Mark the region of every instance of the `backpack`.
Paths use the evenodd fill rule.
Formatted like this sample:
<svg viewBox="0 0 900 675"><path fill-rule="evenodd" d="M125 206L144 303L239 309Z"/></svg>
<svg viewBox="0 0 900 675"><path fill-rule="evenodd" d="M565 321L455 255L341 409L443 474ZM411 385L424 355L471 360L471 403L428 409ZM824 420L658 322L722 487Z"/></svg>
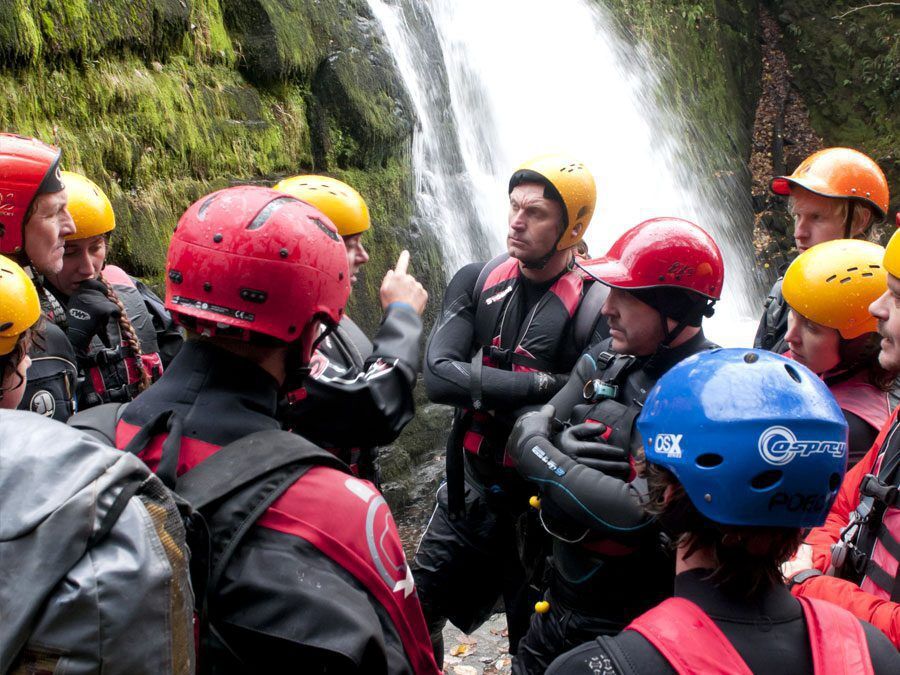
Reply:
<svg viewBox="0 0 900 675"><path fill-rule="evenodd" d="M310 469L316 466L326 466L353 475L347 465L331 453L292 433L276 429L255 432L222 447L194 468L176 477L176 469L180 447L180 422L171 411L165 411L143 426L123 450L123 454L137 455L155 435L168 432L156 476L169 488L171 496L180 506L191 554L190 574L195 592L201 653L211 651L233 652L216 628L214 598L221 577L244 538L258 520L278 498ZM73 416L68 423L115 446L115 430L126 404L113 403L95 407ZM209 666L214 659L207 659L200 664Z"/></svg>
<svg viewBox="0 0 900 675"><path fill-rule="evenodd" d="M0 633L0 673L193 673L194 665L192 612L193 596L187 571L188 557L182 520L165 487L138 459L101 445L84 433L30 412L0 411L0 568L0 612L4 629Z"/></svg>

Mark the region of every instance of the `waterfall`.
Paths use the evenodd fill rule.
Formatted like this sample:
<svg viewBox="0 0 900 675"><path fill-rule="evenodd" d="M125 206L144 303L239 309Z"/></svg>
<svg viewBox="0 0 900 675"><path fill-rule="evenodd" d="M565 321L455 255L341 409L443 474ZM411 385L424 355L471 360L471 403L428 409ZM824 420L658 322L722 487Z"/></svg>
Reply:
<svg viewBox="0 0 900 675"><path fill-rule="evenodd" d="M411 97L419 120L413 143L417 215L422 225L438 232L449 274L468 262L485 259L504 250L508 177L517 165L532 156L558 151L583 160L597 180L597 207L586 238L592 257L601 256L623 231L647 218L675 215L696 222L713 235L723 252L726 264L724 296L706 330L710 338L726 346L750 345L761 306L750 236L752 217L747 185L727 171L713 177L711 168L734 164L709 121L683 119L664 105L663 80L666 64L657 62L645 47L624 43L608 11L588 0L369 0L371 9L384 28L392 52Z"/></svg>

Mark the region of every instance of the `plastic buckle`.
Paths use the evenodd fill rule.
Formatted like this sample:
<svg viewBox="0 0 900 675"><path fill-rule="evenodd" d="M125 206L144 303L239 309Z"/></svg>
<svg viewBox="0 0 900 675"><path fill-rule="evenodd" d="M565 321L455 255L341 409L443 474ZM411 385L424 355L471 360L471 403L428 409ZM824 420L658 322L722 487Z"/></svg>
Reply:
<svg viewBox="0 0 900 675"><path fill-rule="evenodd" d="M618 386L598 379L587 381L583 388L583 397L590 402L594 402L600 399L615 398L618 392Z"/></svg>
<svg viewBox="0 0 900 675"><path fill-rule="evenodd" d="M898 487L885 484L872 474L866 474L863 479L860 485L860 494L877 500L889 506L896 506L898 499Z"/></svg>

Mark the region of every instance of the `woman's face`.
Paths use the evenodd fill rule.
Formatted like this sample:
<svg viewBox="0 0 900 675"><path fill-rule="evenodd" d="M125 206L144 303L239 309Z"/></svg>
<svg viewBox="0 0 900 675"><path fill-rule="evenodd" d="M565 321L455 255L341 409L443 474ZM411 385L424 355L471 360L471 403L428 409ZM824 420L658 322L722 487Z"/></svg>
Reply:
<svg viewBox="0 0 900 675"><path fill-rule="evenodd" d="M98 278L103 268L107 253L107 242L106 235L98 235L94 237L66 241L62 262L62 268L58 273L45 275L52 285L67 296L72 295L81 283L86 280Z"/></svg>
<svg viewBox="0 0 900 675"><path fill-rule="evenodd" d="M840 333L836 330L811 321L791 309L788 318L788 329L785 339L795 360L804 365L818 375L828 372L837 366L840 362L839 348L840 342Z"/></svg>

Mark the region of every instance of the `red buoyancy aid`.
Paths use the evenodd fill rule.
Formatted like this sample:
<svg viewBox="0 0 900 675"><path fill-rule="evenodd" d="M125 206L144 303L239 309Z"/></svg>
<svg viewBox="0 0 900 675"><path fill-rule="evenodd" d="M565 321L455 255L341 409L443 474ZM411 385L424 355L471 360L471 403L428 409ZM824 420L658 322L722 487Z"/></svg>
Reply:
<svg viewBox="0 0 900 675"><path fill-rule="evenodd" d="M891 504L885 510L881 519L881 527L875 539L869 559L872 564L882 571L885 580L891 580L895 586L900 573L900 556L895 548L896 542L900 541L900 508ZM884 600L892 600L892 588L883 588L884 579L880 585L869 576L872 572L871 566L867 565L866 574L860 582L860 588L864 591ZM875 476L879 476L885 460L888 443L884 443L880 454L871 473Z"/></svg>
<svg viewBox="0 0 900 675"><path fill-rule="evenodd" d="M400 638L414 673L438 673L429 634L416 593L412 574L405 557L391 512L382 495L367 481L340 474L344 490L334 490L336 470L319 466L312 469L286 491L256 523L260 526L303 538L342 566L360 582L387 611Z"/></svg>
<svg viewBox="0 0 900 675"><path fill-rule="evenodd" d="M527 315L514 344L505 348L501 342L503 323L520 281L519 261L515 258L501 256L486 264L487 277L480 275L475 287L475 346L482 348L482 365L495 368L507 368L515 372L551 372L564 335L581 301L584 279L579 272L572 270L559 277ZM491 415L477 409L473 414L473 427L463 435L463 446L469 453L480 454L485 438L478 428L490 424ZM510 458L504 453L503 466L512 466Z"/></svg>
<svg viewBox="0 0 900 675"><path fill-rule="evenodd" d="M438 673L427 628L392 514L384 498L371 484L327 467L314 467L284 492L257 521L257 525L304 539L353 575L386 610L391 619L415 673ZM177 475L185 473L205 460L220 448L215 444L185 436L181 439ZM138 456L154 473L158 467L166 435L160 433L150 440ZM141 427L120 420L116 427L115 441L118 448L125 448ZM335 490L335 483L343 482L343 490Z"/></svg>
<svg viewBox="0 0 900 675"><path fill-rule="evenodd" d="M841 408L854 414L864 420L877 430L881 429L887 421L891 413L888 394L867 382L865 373L861 373L845 381L840 382L829 388L832 394Z"/></svg>
<svg viewBox="0 0 900 675"><path fill-rule="evenodd" d="M734 647L714 622L699 606L684 598L670 598L633 621L626 629L636 631L651 643L680 675L700 673L707 675L751 675L751 671ZM802 606L809 636L815 675L870 675L874 673L864 632L859 620L847 611L829 602L798 597Z"/></svg>

